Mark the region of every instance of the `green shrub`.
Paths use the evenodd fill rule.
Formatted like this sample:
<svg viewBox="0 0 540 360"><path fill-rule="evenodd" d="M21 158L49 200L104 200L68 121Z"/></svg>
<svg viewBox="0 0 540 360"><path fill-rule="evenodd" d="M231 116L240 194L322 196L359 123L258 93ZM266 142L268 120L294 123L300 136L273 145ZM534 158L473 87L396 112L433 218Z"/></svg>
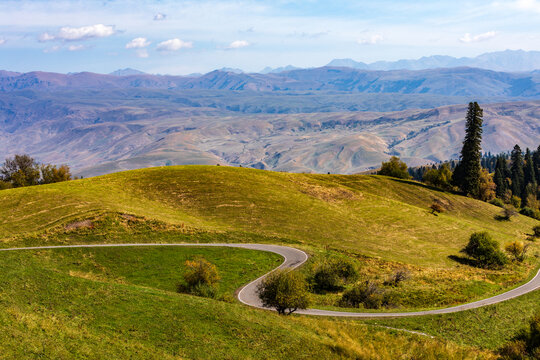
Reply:
<svg viewBox="0 0 540 360"><path fill-rule="evenodd" d="M408 170L407 165L403 162L396 156L392 156L388 162L382 162L381 169L376 174L389 176L404 179L409 179L410 177Z"/></svg>
<svg viewBox="0 0 540 360"><path fill-rule="evenodd" d="M257 293L262 302L264 307L272 307L276 309L278 313L282 315L286 314L290 314L298 309L306 309L309 305L309 296L306 282L303 276L297 272L293 271L280 270L276 270L262 280L257 289Z"/></svg>
<svg viewBox="0 0 540 360"><path fill-rule="evenodd" d="M184 279L187 284L189 288L194 288L199 285L215 285L220 279L216 266L212 264L203 258L193 260L188 260L185 262L186 270L184 274Z"/></svg>
<svg viewBox="0 0 540 360"><path fill-rule="evenodd" d="M388 306L392 304L391 298L387 292L374 282L370 281L365 281L344 292L338 304L339 306L346 307L353 307L357 308L362 306L367 309L377 309L383 306Z"/></svg>
<svg viewBox="0 0 540 360"><path fill-rule="evenodd" d="M184 282L179 284L176 291L183 293L189 293L198 296L210 298L216 298L218 294L217 287L217 283L220 279L216 266L202 258L194 260L187 260L185 263Z"/></svg>
<svg viewBox="0 0 540 360"><path fill-rule="evenodd" d="M389 286L395 287L399 285L400 283L409 279L410 277L410 272L406 269L399 269L394 272L386 281L385 279L384 285Z"/></svg>
<svg viewBox="0 0 540 360"><path fill-rule="evenodd" d="M315 271L311 279L313 289L316 293L320 293L331 292L336 291L342 288L342 283L340 278L336 271L332 267L329 263L323 263L318 266Z"/></svg>
<svg viewBox="0 0 540 360"><path fill-rule="evenodd" d="M498 215L495 216L495 219L501 221L510 221L511 217L516 216L518 212L517 211L512 205L505 205L503 209L502 214Z"/></svg>
<svg viewBox="0 0 540 360"><path fill-rule="evenodd" d="M342 289L346 283L357 278L358 274L356 266L350 259L344 258L336 258L320 264L316 267L313 275L310 280L313 290L318 293L323 293L329 291L336 291Z"/></svg>
<svg viewBox="0 0 540 360"><path fill-rule="evenodd" d="M191 287L189 292L194 295L207 298L213 298L213 299L217 298L218 293L217 292L217 287L212 285L200 283L196 285L192 287Z"/></svg>
<svg viewBox="0 0 540 360"><path fill-rule="evenodd" d="M521 207L521 198L518 197L514 195L509 199L510 204L515 208L518 209Z"/></svg>
<svg viewBox="0 0 540 360"><path fill-rule="evenodd" d="M533 218L535 218L535 211L532 209L528 207L525 207L520 210L520 214Z"/></svg>
<svg viewBox="0 0 540 360"><path fill-rule="evenodd" d="M507 344L499 350L499 354L501 355L500 360L522 360L526 358L527 354L527 350L525 341L520 340L513 340Z"/></svg>
<svg viewBox="0 0 540 360"><path fill-rule="evenodd" d="M522 241L516 240L506 244L505 249L508 253L512 255L515 261L523 262L526 257L526 255L529 245L530 244L524 244Z"/></svg>
<svg viewBox="0 0 540 360"><path fill-rule="evenodd" d="M520 332L518 334L515 338L499 350L502 359L540 359L540 313L537 313L530 321L528 327Z"/></svg>
<svg viewBox="0 0 540 360"><path fill-rule="evenodd" d="M540 225L537 225L533 227L533 236L536 237L540 237Z"/></svg>
<svg viewBox="0 0 540 360"><path fill-rule="evenodd" d="M468 245L461 251L476 261L477 266L492 269L499 268L505 265L508 261L505 255L500 251L498 243L492 239L490 235L486 232L479 232L471 234Z"/></svg>
<svg viewBox="0 0 540 360"><path fill-rule="evenodd" d="M504 208L505 205L503 200L499 198L495 198L488 202L491 204L499 207Z"/></svg>

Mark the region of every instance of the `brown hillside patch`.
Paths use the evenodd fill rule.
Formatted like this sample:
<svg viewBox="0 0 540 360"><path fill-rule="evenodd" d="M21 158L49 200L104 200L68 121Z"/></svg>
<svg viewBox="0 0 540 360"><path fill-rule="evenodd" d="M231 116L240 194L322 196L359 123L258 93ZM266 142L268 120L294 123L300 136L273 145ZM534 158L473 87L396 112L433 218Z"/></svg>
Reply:
<svg viewBox="0 0 540 360"><path fill-rule="evenodd" d="M70 231L80 229L90 229L94 228L94 224L92 220L86 219L87 220L78 221L68 224L65 226L65 230Z"/></svg>
<svg viewBox="0 0 540 360"><path fill-rule="evenodd" d="M359 200L363 198L362 194L342 187L331 187L323 186L307 183L300 183L301 187L300 191L303 193L318 199L328 202L337 202L347 200Z"/></svg>

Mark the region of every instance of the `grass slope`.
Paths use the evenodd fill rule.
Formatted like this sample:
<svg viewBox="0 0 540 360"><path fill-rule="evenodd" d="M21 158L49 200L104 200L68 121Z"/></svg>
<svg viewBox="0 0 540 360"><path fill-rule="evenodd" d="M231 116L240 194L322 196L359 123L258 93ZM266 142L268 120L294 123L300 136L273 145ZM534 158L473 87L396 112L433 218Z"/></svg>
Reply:
<svg viewBox="0 0 540 360"><path fill-rule="evenodd" d="M503 226L493 218L501 209L472 199L431 190L420 184L375 176L314 175L281 173L226 167L198 166L179 166L131 171L64 183L2 191L0 195L3 210L0 214L0 237L7 243L13 236L42 230L77 219L108 211L124 212L204 231L229 231L250 233L273 237L317 247L329 247L357 254L376 256L386 260L395 260L416 264L443 267L454 263L447 257L457 253L473 231L488 230L501 242L524 237L537 221L520 216ZM448 202L449 211L437 216L431 215L428 207L436 197Z"/></svg>
<svg viewBox="0 0 540 360"><path fill-rule="evenodd" d="M52 244L151 242L262 242L291 245L305 249L311 254L311 265L329 256L347 256L355 259L364 278L382 280L396 269L407 267L414 277L395 290L400 297L398 305L403 309L431 308L469 301L494 294L514 286L525 279L538 264L536 256L500 271L480 270L449 259L458 254L472 232L487 230L502 244L515 239L525 239L537 221L519 215L504 224L494 219L500 208L465 197L437 191L417 183L376 176L356 175L352 176L279 173L238 168L209 166L182 166L138 170L57 184L0 191L0 247ZM117 347L122 338L113 329L125 334L153 319L141 309L152 308L154 320L161 321L167 307L188 309L192 317L182 322L186 328L205 318L204 327L192 328L192 342L183 342L169 331L173 325L162 330L161 325L151 325L151 338L133 340L134 348L148 347L143 354L149 354L162 345L153 332L165 332L166 341L182 345L182 353L165 346L164 353L174 356L201 357L200 344L223 336L233 359L240 356L239 348L246 350L247 358L257 353L244 349L250 342L256 342L269 358L302 357L295 351L302 340L314 348L308 357L330 358L334 356L390 358L404 349L420 354L435 354L432 349L447 349L435 357L454 357L460 350L447 343L436 345L428 340L412 340L406 335L389 335L387 330L375 333L356 321L292 318L285 319L237 305L171 293L171 278L176 276L174 266L185 258L169 250L112 252L71 250L63 253L80 259L82 265L74 269L70 263L57 260L41 263L13 259L4 263L15 280L4 277L5 288L10 289L0 304L6 311L0 324L5 328L52 326L53 318L61 321L65 329L48 334L51 338L75 332L78 340L72 344L93 343L90 338L108 328L110 350L125 356ZM495 347L515 332L520 322L526 320L532 310L514 313L515 325L501 332L489 331L484 339L458 330L480 314L468 312L438 320L426 317L387 324L419 329L470 345ZM64 300L48 306L47 294L53 294L38 279L47 275L56 288L66 292L61 297L80 296L80 307L63 318ZM228 321L237 321L232 328L247 328L241 338L214 323L221 321L221 315L208 315L214 309L225 310ZM241 275L223 275L222 292L228 295L253 273ZM224 258L220 270L233 272L245 259L223 253L214 259ZM428 208L435 198L447 202L447 210L438 216L431 214ZM99 309L100 319L93 328L86 318L76 322L75 312L94 314ZM33 284L37 307L33 308L22 300L26 295L25 284ZM315 296L315 304L331 308L339 295ZM494 317L493 329L506 326L507 317ZM301 340L291 343L282 339L290 331ZM524 297L528 309L536 308L535 297ZM377 342L389 336L388 348L385 353ZM261 266L270 265L274 260L260 254ZM206 356L226 358L225 352L214 351ZM111 305L103 308L100 304L102 293ZM130 324L117 318L134 314ZM90 337L76 331L77 326L83 327ZM42 335L30 331L28 341ZM47 337L53 347L66 348ZM538 254L538 244L533 244L531 254ZM94 267L96 259L107 271ZM87 307L82 299L86 296L92 297ZM443 325L458 320L459 327ZM120 300L129 289L125 304ZM170 311L179 320L181 312ZM33 325L22 325L27 317ZM141 307L132 304L140 297ZM397 345L403 340L410 345ZM271 331L263 325L275 326Z"/></svg>
<svg viewBox="0 0 540 360"><path fill-rule="evenodd" d="M493 357L487 352L457 346L449 343L400 332L370 327L353 321L338 321L297 317L283 317L271 312L253 309L237 303L233 304L176 293L158 288L163 286L162 280L154 281L153 269L143 269L148 274L140 284L141 267L136 265L131 272L122 267L122 262L130 263L134 260L168 259L190 257L189 249L136 249L111 249L111 254L98 249L56 250L1 253L0 258L0 286L3 290L0 294L0 358L5 359L53 358L58 359L182 359L284 359L336 359L345 358L368 359L394 359L398 356L419 359L489 359ZM193 249L216 262L221 258L223 280L237 277L238 262L253 253L244 249ZM235 284L259 273L262 269L249 264L242 266L245 271ZM94 270L93 276L80 276L81 268ZM273 256L264 253L257 258L273 262ZM116 255L121 263L113 263ZM120 275L125 281L118 281Z"/></svg>

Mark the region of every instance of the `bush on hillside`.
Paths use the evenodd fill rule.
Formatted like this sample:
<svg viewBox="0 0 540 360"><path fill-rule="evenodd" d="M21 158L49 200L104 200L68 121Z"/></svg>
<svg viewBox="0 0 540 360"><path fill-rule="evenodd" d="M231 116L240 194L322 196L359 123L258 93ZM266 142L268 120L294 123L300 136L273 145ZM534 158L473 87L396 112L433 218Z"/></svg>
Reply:
<svg viewBox="0 0 540 360"><path fill-rule="evenodd" d="M500 268L505 265L508 261L505 255L500 251L498 243L486 232L478 232L471 235L468 243L465 248L461 250L464 253L473 259L474 259L478 267L493 269Z"/></svg>
<svg viewBox="0 0 540 360"><path fill-rule="evenodd" d="M5 182L7 181L0 180L0 190L8 189L13 187L10 182Z"/></svg>
<svg viewBox="0 0 540 360"><path fill-rule="evenodd" d="M538 313L530 320L528 328L525 329L519 332L517 336L511 341L499 350L502 359L514 360L515 359L540 359L540 313Z"/></svg>
<svg viewBox="0 0 540 360"><path fill-rule="evenodd" d="M525 244L520 241L516 240L506 244L505 249L514 259L516 261L522 262L526 258L526 254L529 246L529 244Z"/></svg>
<svg viewBox="0 0 540 360"><path fill-rule="evenodd" d="M429 185L445 190L452 190L452 184L451 186L452 178L452 171L449 165L445 163L437 169L438 168L432 168L425 172L422 178L423 181Z"/></svg>
<svg viewBox="0 0 540 360"><path fill-rule="evenodd" d="M358 272L354 263L350 259L344 258L336 258L320 264L316 267L314 273L311 277L310 281L312 285L313 290L318 293L323 293L329 291L336 291L342 289L345 283L346 283L357 278Z"/></svg>
<svg viewBox="0 0 540 360"><path fill-rule="evenodd" d="M491 204L500 207L500 208L504 208L505 205L503 200L499 198L495 198L488 202Z"/></svg>
<svg viewBox="0 0 540 360"><path fill-rule="evenodd" d="M44 164L40 166L41 176L40 184L47 184L71 180L72 176L70 172L70 168L66 165L62 165L58 167L56 165L48 164Z"/></svg>
<svg viewBox="0 0 540 360"><path fill-rule="evenodd" d="M268 307L275 308L280 315L289 315L298 309L304 309L308 307L309 303L309 296L306 282L303 276L297 272L284 270L276 270L262 280L257 289L257 293L262 302L264 307Z"/></svg>
<svg viewBox="0 0 540 360"><path fill-rule="evenodd" d="M220 279L218 271L215 265L202 258L194 260L188 260L185 262L184 283L178 285L178 292L186 292L194 295L206 297L215 298L217 294L217 283Z"/></svg>
<svg viewBox="0 0 540 360"><path fill-rule="evenodd" d="M22 155L16 155L12 158L6 158L4 163L0 170L0 190L12 187L21 187L42 184L46 184L64 181L71 180L70 168L66 165L59 166L48 164L40 164L27 154Z"/></svg>
<svg viewBox="0 0 540 360"><path fill-rule="evenodd" d="M407 166L404 162L400 161L399 157L392 156L388 162L382 162L381 168L377 174L380 175L390 176L392 177L404 179L409 179L410 177Z"/></svg>
<svg viewBox="0 0 540 360"><path fill-rule="evenodd" d="M398 286L401 282L408 280L411 276L409 271L407 269L403 268L404 269L399 269L394 272L389 278L385 280L383 284L387 286L391 286L394 287Z"/></svg>
<svg viewBox="0 0 540 360"><path fill-rule="evenodd" d="M430 205L431 213L435 215L436 215L445 211L446 209L446 207L442 200L438 199L434 199L432 204Z"/></svg>
<svg viewBox="0 0 540 360"><path fill-rule="evenodd" d="M524 207L518 212L521 214L525 216L527 216L533 218L535 217L535 211L532 209L528 207Z"/></svg>
<svg viewBox="0 0 540 360"><path fill-rule="evenodd" d="M537 225L533 227L533 236L536 237L540 237L540 225Z"/></svg>
<svg viewBox="0 0 540 360"><path fill-rule="evenodd" d="M513 195L509 200L510 205L511 205L516 209L522 208L521 207L521 198L520 198L517 196Z"/></svg>
<svg viewBox="0 0 540 360"><path fill-rule="evenodd" d="M363 307L367 309L377 309L383 306L388 306L392 304L390 295L382 288L374 282L370 281L365 281L344 292L338 304L339 306L346 307Z"/></svg>
<svg viewBox="0 0 540 360"><path fill-rule="evenodd" d="M500 215L496 215L495 218L496 220L503 221L510 221L511 217L516 216L518 213L516 209L511 205L506 205L503 209L502 213Z"/></svg>

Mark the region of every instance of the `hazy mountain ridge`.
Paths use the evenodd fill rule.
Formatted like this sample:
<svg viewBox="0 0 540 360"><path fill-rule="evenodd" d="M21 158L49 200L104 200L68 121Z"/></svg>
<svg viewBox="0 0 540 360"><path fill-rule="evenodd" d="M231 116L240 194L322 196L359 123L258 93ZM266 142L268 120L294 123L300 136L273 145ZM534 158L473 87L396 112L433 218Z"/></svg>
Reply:
<svg viewBox="0 0 540 360"><path fill-rule="evenodd" d="M321 67L323 68L292 70L275 74L250 74L226 72L216 70L199 77L187 77L160 75L132 75L122 76L95 74L86 72L74 74L64 74L37 72L14 75L0 76L0 93L28 89L41 90L86 89L119 89L142 88L146 89L207 90L223 90L269 92L278 91L342 91L360 93L435 94L449 96L499 96L528 98L540 96L540 73L510 73L463 67L411 71L407 70L377 71L360 70L342 67Z"/></svg>
<svg viewBox="0 0 540 360"><path fill-rule="evenodd" d="M428 56L417 59L405 59L394 61L379 61L369 64L349 59L333 59L327 66L333 67L342 66L366 70L418 70L440 68L465 67L473 67L497 71L520 72L527 72L540 69L540 51L507 50L505 51L486 53L473 58L467 57L456 58L456 57L440 55Z"/></svg>

